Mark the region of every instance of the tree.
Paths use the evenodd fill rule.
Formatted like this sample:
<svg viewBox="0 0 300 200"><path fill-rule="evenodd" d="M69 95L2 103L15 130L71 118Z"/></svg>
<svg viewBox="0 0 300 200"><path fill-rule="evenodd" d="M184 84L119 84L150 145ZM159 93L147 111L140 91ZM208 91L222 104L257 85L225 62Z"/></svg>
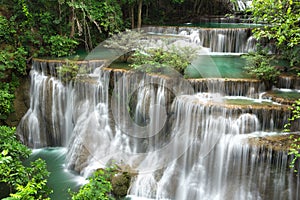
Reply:
<svg viewBox="0 0 300 200"><path fill-rule="evenodd" d="M199 48L195 48L188 46L177 46L173 45L169 46L165 45L158 48L150 48L141 50L141 49L137 50L132 56L133 63L130 66L139 71L147 72L152 73L168 73L174 71L174 68L178 73L184 74L186 69L197 56L200 49Z"/></svg>
<svg viewBox="0 0 300 200"><path fill-rule="evenodd" d="M140 29L142 25L142 8L143 0L138 0L138 17L137 28Z"/></svg>
<svg viewBox="0 0 300 200"><path fill-rule="evenodd" d="M151 7L151 10L159 11L171 7L172 10L174 8L170 6L173 4L180 4L184 2L184 0L171 0L165 1L167 0L162 1L160 0L156 1L152 0L123 0L122 3L123 7L129 7L130 16L131 20L131 27L132 29L135 28L135 13L134 11L136 7L137 9L137 24L136 28L139 29L142 27L142 23L144 15L143 16L143 11L145 11L145 9L142 8L146 6L146 17L150 16L148 15L149 7ZM160 16L158 17L162 18L165 16Z"/></svg>
<svg viewBox="0 0 300 200"><path fill-rule="evenodd" d="M105 36L107 36L117 32L122 28L122 15L120 5L114 0L108 0L102 1L92 0L88 1L78 0L72 0L67 2L67 4L71 9L72 16L70 21L72 25L71 31L71 35L74 35L75 31L75 24L77 27L77 35L79 36L83 35L83 39L81 39L84 43L87 50L91 50L99 41L95 41L94 35L101 34L104 32L108 34ZM98 33L92 28L93 26L98 32Z"/></svg>
<svg viewBox="0 0 300 200"><path fill-rule="evenodd" d="M300 52L300 0L253 0L251 10L253 14L253 21L261 23L265 23L264 28L258 28L254 29L254 36L259 40L267 39L270 41L274 42L278 49L281 50L287 59L290 60L291 65L300 65L300 60L299 56Z"/></svg>
<svg viewBox="0 0 300 200"><path fill-rule="evenodd" d="M112 37L106 40L104 44L104 47L109 48L115 50L115 53L118 55L122 56L124 62L128 62L128 60L132 54L136 49L141 48L140 40L143 36L144 38L146 34L141 31L136 31L126 30L126 31L112 36ZM146 43L145 46L147 46Z"/></svg>
<svg viewBox="0 0 300 200"><path fill-rule="evenodd" d="M268 55L268 52L264 49L258 46L258 50L256 52L252 52L244 55L243 56L246 60L246 64L245 68L248 73L252 76L260 80L265 84L266 90L270 90L280 74L280 72L278 69L271 65L272 61L275 57Z"/></svg>

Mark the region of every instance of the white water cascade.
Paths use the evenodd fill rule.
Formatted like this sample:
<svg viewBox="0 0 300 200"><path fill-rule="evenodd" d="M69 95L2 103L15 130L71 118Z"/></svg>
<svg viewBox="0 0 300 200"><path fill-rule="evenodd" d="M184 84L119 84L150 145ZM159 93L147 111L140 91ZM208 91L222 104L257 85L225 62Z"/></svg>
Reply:
<svg viewBox="0 0 300 200"><path fill-rule="evenodd" d="M252 1L246 0L238 0L234 3L232 4L234 4L233 7L235 11L245 11L246 9L251 7L252 5Z"/></svg>
<svg viewBox="0 0 300 200"><path fill-rule="evenodd" d="M174 27L170 26L162 27L148 26L150 27L145 27L145 32L152 34L160 34L172 36L179 36L188 41L198 45L204 47L208 48L210 52L215 53L215 52L222 53L247 53L255 50L256 40L252 37L250 28L212 28L190 27Z"/></svg>
<svg viewBox="0 0 300 200"><path fill-rule="evenodd" d="M293 171L288 168L289 162L286 152L272 150L248 144L248 138L259 137L268 134L275 134L276 129L281 129L289 116L284 106L276 105L264 107L227 105L219 89L225 89L225 82L215 81L210 81L205 91L195 90L200 93L193 94L195 84L204 89L200 84L208 84L204 82L194 83L174 76L170 78L162 75L149 75L105 68L91 70L90 76L65 85L56 78L54 66L41 62L34 62L31 74L32 79L31 94L31 108L24 117L18 128L18 134L23 142L32 147L37 148L48 146L68 146L67 167L87 176L94 170L101 168L110 163L115 163L122 169L131 171L135 174L127 195L133 199L174 199L183 200L195 199L214 200L267 199L280 200L284 199L295 200L300 198L299 176L295 175ZM243 92L238 92L234 95L242 95L249 92L247 88L241 86Z"/></svg>

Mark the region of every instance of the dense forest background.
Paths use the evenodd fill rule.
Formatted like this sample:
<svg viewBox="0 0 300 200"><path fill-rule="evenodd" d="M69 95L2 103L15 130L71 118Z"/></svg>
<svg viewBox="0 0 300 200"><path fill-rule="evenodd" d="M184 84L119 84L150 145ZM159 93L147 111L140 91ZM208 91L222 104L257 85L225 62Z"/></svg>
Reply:
<svg viewBox="0 0 300 200"><path fill-rule="evenodd" d="M118 32L133 28L139 28L144 24L150 24L161 25L173 23L181 23L195 21L199 21L199 16L204 17L208 15L218 15L233 12L231 0L198 0L194 1L188 0L107 0L100 1L96 0L89 0L87 1L79 0L0 0L0 45L1 49L0 66L0 79L2 83L0 87L0 124L6 124L5 120L9 114L14 110L12 103L14 96L14 92L18 85L22 76L28 74L31 67L31 59L34 57L58 57L67 56L73 54L76 50L81 49L85 51L90 51L103 40Z"/></svg>
<svg viewBox="0 0 300 200"><path fill-rule="evenodd" d="M162 24L189 22L193 20L197 20L198 16L226 14L232 12L232 3L228 0L215 0L211 1L205 0L199 0L195 1L187 0L169 0L165 1L161 0L108 0L104 1L90 0L86 1L78 0L53 0L49 1L45 0L30 1L20 0L16 0L10 1L6 0L2 0L0 9L2 29L0 35L4 40L0 42L8 43L15 47L21 46L26 43L27 49L24 50L32 56L41 55L51 55L62 56L63 52L58 52L58 48L60 42L66 43L70 50L76 45L82 46L88 50L92 49L94 45L116 32L124 30L126 28L140 28L143 20L143 24Z"/></svg>

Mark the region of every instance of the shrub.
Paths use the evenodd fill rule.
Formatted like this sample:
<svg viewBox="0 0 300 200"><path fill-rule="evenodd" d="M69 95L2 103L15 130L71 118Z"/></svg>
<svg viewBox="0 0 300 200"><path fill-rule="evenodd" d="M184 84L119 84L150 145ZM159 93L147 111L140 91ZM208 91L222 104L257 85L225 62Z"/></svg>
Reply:
<svg viewBox="0 0 300 200"><path fill-rule="evenodd" d="M272 66L271 67L271 62L272 58L268 55L267 56L266 51L262 50L259 50L259 51L245 55L242 57L246 58L246 66L245 68L250 75L264 82L266 89L271 89L272 85L276 82L277 79L280 74L279 70Z"/></svg>
<svg viewBox="0 0 300 200"><path fill-rule="evenodd" d="M78 43L77 41L71 38L64 36L58 35L54 35L56 36L51 36L48 42L50 46L50 55L60 57L72 55L74 53L74 49L77 47Z"/></svg>
<svg viewBox="0 0 300 200"><path fill-rule="evenodd" d="M9 114L13 111L13 104L14 94L12 94L9 90L9 85L5 83L1 86L0 87L0 120L6 119Z"/></svg>
<svg viewBox="0 0 300 200"><path fill-rule="evenodd" d="M80 76L82 77L88 73L88 69L84 66L79 66L77 62L77 59L79 58L75 58L75 60L71 60L73 61L67 59L65 64L64 64L57 69L58 78L64 83L67 83L71 81L79 80L80 79L76 79L78 74L82 75Z"/></svg>
<svg viewBox="0 0 300 200"><path fill-rule="evenodd" d="M73 200L84 200L97 199L106 200L113 199L110 195L112 188L110 181L111 177L112 174L110 170L106 170L100 169L96 171L95 171L91 177L89 179L89 183L81 187L78 193L72 193L71 191L72 199Z"/></svg>
<svg viewBox="0 0 300 200"><path fill-rule="evenodd" d="M172 47L166 50L162 48L149 49L144 51L137 51L134 53L132 59L134 63L130 65L135 69L140 71L149 72L160 73L166 69L171 68L177 70L179 73L184 74L185 70L190 64L193 59L196 55L197 49L193 49L188 47Z"/></svg>

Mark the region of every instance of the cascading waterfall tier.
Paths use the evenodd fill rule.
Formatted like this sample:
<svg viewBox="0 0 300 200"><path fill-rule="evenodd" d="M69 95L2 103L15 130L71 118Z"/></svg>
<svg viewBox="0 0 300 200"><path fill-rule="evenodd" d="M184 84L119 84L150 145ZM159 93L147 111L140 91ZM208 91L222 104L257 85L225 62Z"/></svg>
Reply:
<svg viewBox="0 0 300 200"><path fill-rule="evenodd" d="M188 79L195 90L195 91L201 93L206 92L221 93L227 96L244 96L257 98L260 93L264 91L264 86L261 82L261 81L253 79L232 79L212 78L208 78L204 79Z"/></svg>
<svg viewBox="0 0 300 200"><path fill-rule="evenodd" d="M64 84L57 79L57 68L66 63L67 61L34 59L31 73L31 86L30 91L31 97L30 104L30 108L22 119L18 127L17 132L23 142L30 147L39 148L49 146L65 146L69 143L68 139L72 131L73 123L72 110L76 110L77 106L75 99L83 95L87 95L86 93L90 91L91 84L84 83L80 82ZM92 71L97 67L103 64L105 61L95 61L91 62L78 62L78 65L83 65Z"/></svg>
<svg viewBox="0 0 300 200"><path fill-rule="evenodd" d="M255 50L256 40L252 37L250 28L210 28L188 27L162 26L156 27L158 26L149 26L145 27L144 31L149 33L154 34L175 35L187 40L190 42L198 44L200 46L208 48L210 52L236 53L247 53Z"/></svg>
<svg viewBox="0 0 300 200"><path fill-rule="evenodd" d="M106 68L96 68L105 62L97 62L91 69L88 75L68 84L60 82L57 76L56 69L60 64L52 62L51 64L37 60L33 64L31 90L31 106L18 128L18 135L25 144L35 148L50 146L68 146L67 166L85 176L109 163L115 163L122 169L126 169L135 173L128 195L133 198L170 199L236 199L299 199L299 180L288 167L289 159L286 151L265 150L264 146L254 146L248 142L249 138L262 136L268 132L273 132L283 127L290 115L287 105L228 105L221 94L254 96L263 89L257 81L214 81L201 79L185 80L179 77L146 74ZM233 89L237 84L239 91Z"/></svg>
<svg viewBox="0 0 300 200"><path fill-rule="evenodd" d="M295 89L299 90L300 88L300 78L296 76L280 76L279 75L278 80L276 84L276 87L280 88L291 89Z"/></svg>
<svg viewBox="0 0 300 200"><path fill-rule="evenodd" d="M262 151L263 148L257 148L252 146L247 143L248 137L260 136L260 131L265 130L257 117L256 113L232 109L224 107L220 107L219 103L214 104L196 96L182 96L175 101L173 105L176 109L175 111L176 115L175 130L190 131L197 133L197 136L192 138L194 142L188 150L180 157L172 162L163 169L151 173L138 175L132 186L130 193L133 197L140 196L153 199L265 199L297 199L298 195L296 192L299 188L298 181L290 177L292 172L288 168L288 161L286 153L278 152L274 154L267 151Z"/></svg>

